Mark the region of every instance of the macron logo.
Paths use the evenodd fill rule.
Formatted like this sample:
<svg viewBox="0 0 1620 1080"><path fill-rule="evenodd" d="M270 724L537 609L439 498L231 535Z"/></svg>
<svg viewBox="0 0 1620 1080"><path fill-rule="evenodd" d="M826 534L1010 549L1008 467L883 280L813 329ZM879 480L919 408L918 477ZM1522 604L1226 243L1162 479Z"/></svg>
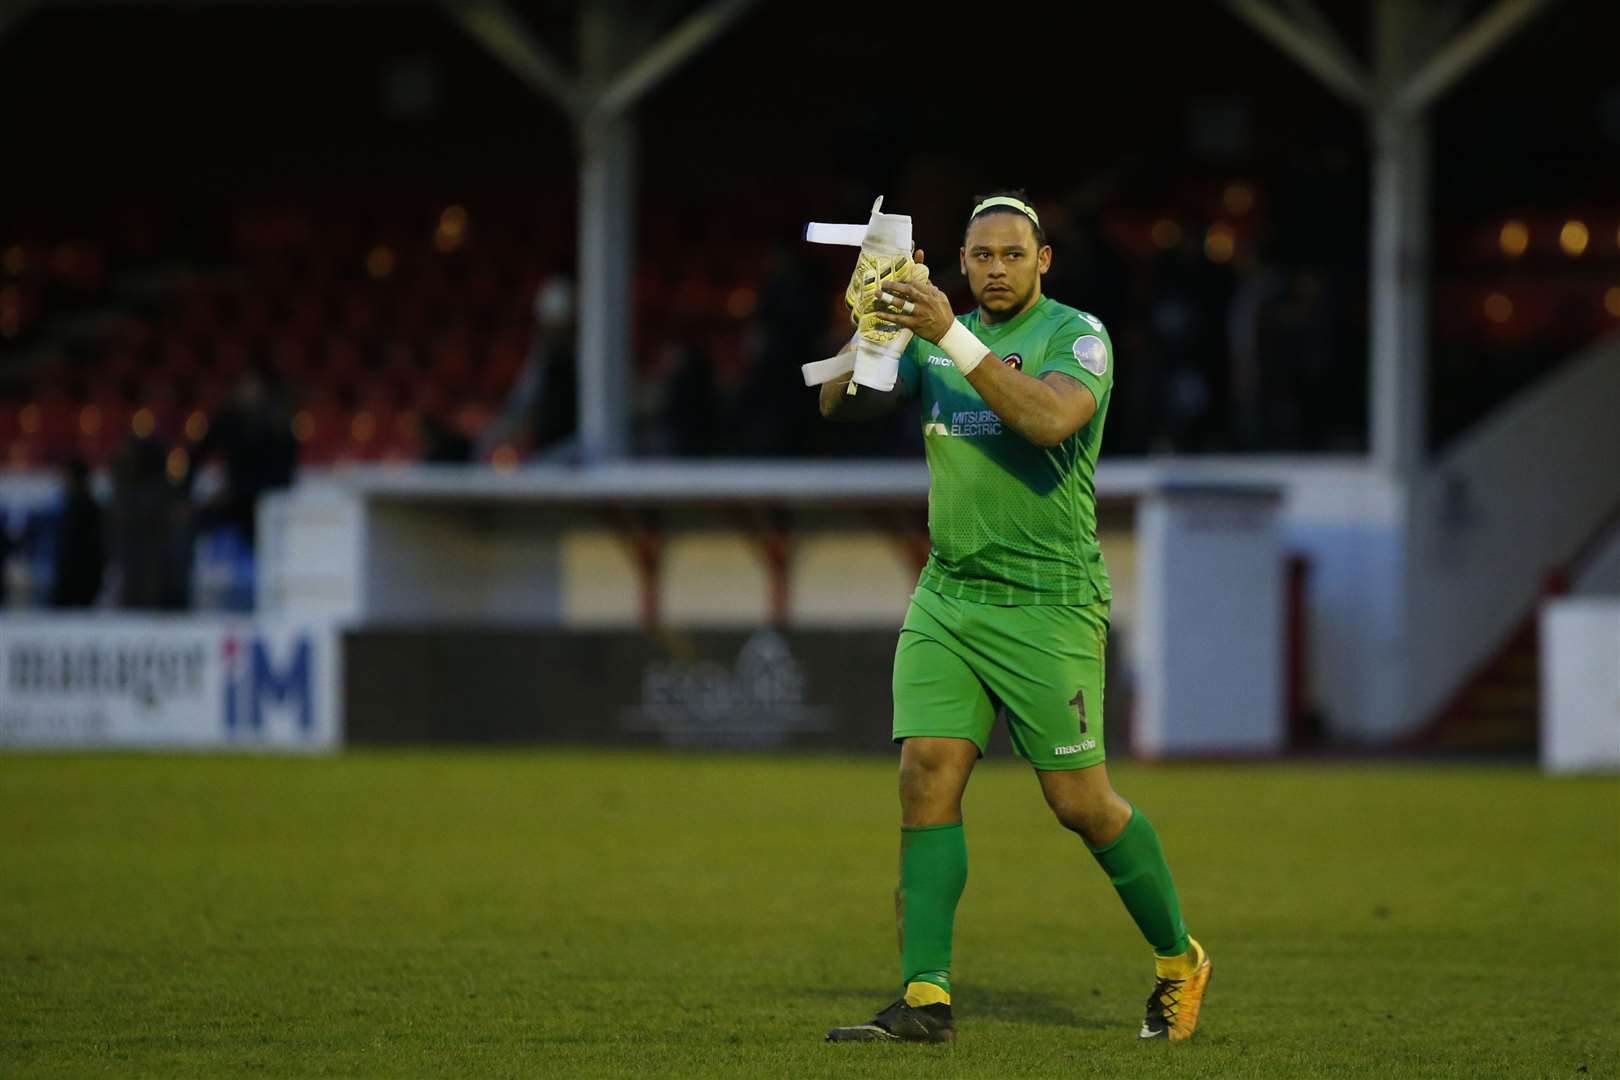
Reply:
<svg viewBox="0 0 1620 1080"><path fill-rule="evenodd" d="M1057 755L1069 755L1095 749L1096 745L1095 739L1087 739L1077 744L1054 747L1053 752Z"/></svg>

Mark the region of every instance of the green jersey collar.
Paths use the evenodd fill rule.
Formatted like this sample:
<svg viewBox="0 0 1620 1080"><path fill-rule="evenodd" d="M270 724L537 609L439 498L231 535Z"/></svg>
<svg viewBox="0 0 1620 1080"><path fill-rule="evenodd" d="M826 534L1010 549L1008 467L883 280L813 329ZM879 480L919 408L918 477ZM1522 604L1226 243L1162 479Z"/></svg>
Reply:
<svg viewBox="0 0 1620 1080"><path fill-rule="evenodd" d="M1036 303L1010 321L999 323L986 323L982 316L982 309L975 307L972 313L978 332L998 337L1021 328L1038 312L1044 309L1051 301L1049 297L1043 295Z"/></svg>

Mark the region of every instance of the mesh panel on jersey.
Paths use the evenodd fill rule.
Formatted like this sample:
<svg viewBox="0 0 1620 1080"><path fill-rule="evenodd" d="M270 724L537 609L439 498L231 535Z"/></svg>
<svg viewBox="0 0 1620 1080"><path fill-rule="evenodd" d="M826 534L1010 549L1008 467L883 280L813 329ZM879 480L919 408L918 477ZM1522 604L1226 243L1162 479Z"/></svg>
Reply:
<svg viewBox="0 0 1620 1080"><path fill-rule="evenodd" d="M923 379L924 411L932 432L924 437L931 476L929 527L934 550L921 578L922 585L948 596L990 604L1089 604L1109 599L1110 589L1096 537L1093 471L1110 395L1105 392L1091 423L1054 449L1038 447L1002 426L971 387L953 370L927 365ZM965 320L999 356L1019 352L1034 369L1073 311L1045 298L1029 315L1004 328L982 329L971 316Z"/></svg>

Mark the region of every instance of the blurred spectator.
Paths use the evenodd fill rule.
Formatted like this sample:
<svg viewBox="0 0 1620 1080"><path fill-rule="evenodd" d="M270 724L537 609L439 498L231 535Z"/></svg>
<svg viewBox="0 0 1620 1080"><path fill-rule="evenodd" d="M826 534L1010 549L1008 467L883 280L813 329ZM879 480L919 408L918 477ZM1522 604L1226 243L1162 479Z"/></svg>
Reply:
<svg viewBox="0 0 1620 1080"><path fill-rule="evenodd" d="M0 610L6 607L8 600L9 578L9 561L15 546L11 531L4 514L0 512Z"/></svg>
<svg viewBox="0 0 1620 1080"><path fill-rule="evenodd" d="M114 483L109 519L113 567L116 573L116 604L120 608L178 610L188 606L191 563L187 503L183 489L170 481L166 471L167 449L154 439L133 438L125 443L113 465Z"/></svg>
<svg viewBox="0 0 1620 1080"><path fill-rule="evenodd" d="M291 485L297 458L297 442L292 432L290 403L268 373L252 367L242 374L230 403L210 420L206 434L192 448L187 484L189 491L199 470L216 454L223 458L224 486L204 501L196 525L199 532L223 525L235 528L249 550L255 543L257 502L263 493Z"/></svg>
<svg viewBox="0 0 1620 1080"><path fill-rule="evenodd" d="M1170 449L1163 445L1159 430L1163 420L1161 403L1163 376L1144 326L1140 321L1127 321L1109 329L1117 361L1114 390L1105 437L1107 451L1117 455L1134 455Z"/></svg>
<svg viewBox="0 0 1620 1080"><path fill-rule="evenodd" d="M1086 311L1101 320L1112 334L1123 328L1127 313L1126 293L1127 269L1122 257L1099 227L1094 216L1074 214L1064 218L1062 224L1052 231L1050 241L1053 251L1052 267L1042 282L1042 292L1065 304Z"/></svg>
<svg viewBox="0 0 1620 1080"><path fill-rule="evenodd" d="M646 450L652 456L700 457L710 455L716 448L716 395L711 362L701 348L693 342L683 341L670 344L663 350L660 377Z"/></svg>
<svg viewBox="0 0 1620 1080"><path fill-rule="evenodd" d="M1142 389L1153 379L1154 369L1151 352L1130 346L1132 325L1129 301L1130 267L1092 215L1075 199L1065 213L1048 215L1055 223L1048 234L1053 251L1052 267L1041 283L1043 294L1098 317L1108 329L1116 353L1115 384L1107 434L1109 454L1141 452L1147 443L1148 433L1159 409L1156 400L1149 409L1142 408Z"/></svg>
<svg viewBox="0 0 1620 1080"><path fill-rule="evenodd" d="M478 456L487 457L498 445L527 437L536 456L557 457L569 453L577 427L577 372L575 302L572 280L556 275L541 284L534 299L535 328L527 358L500 411L478 439Z"/></svg>
<svg viewBox="0 0 1620 1080"><path fill-rule="evenodd" d="M421 461L432 464L458 464L472 461L474 448L472 442L467 436L449 425L440 416L429 414L422 419L420 425L421 447Z"/></svg>
<svg viewBox="0 0 1620 1080"><path fill-rule="evenodd" d="M1294 450L1318 450L1333 424L1338 386L1334 377L1333 344L1324 303L1324 282L1318 274L1301 270L1291 275L1287 295L1278 308L1276 323L1276 371L1272 401L1272 426L1283 448Z"/></svg>
<svg viewBox="0 0 1620 1080"><path fill-rule="evenodd" d="M88 465L82 460L73 459L62 468L63 500L53 559L53 574L49 603L52 608L80 608L93 606L102 590L105 559L103 535L102 509L90 490Z"/></svg>
<svg viewBox="0 0 1620 1080"><path fill-rule="evenodd" d="M737 452L745 456L778 456L802 453L820 416L813 395L806 393L799 371L801 364L823 358L816 346L823 336L825 302L796 249L779 248L773 252L771 272L761 292L757 311L758 347L739 393L736 416L730 427L737 437Z"/></svg>
<svg viewBox="0 0 1620 1080"><path fill-rule="evenodd" d="M1226 331L1230 363L1231 428L1234 448L1241 451L1268 449L1267 380L1277 365L1272 355L1276 337L1271 331L1277 308L1287 289L1286 276L1271 264L1263 245L1251 245L1239 251L1236 260L1236 281L1228 311Z"/></svg>
<svg viewBox="0 0 1620 1080"><path fill-rule="evenodd" d="M1159 259L1155 266L1150 325L1151 346L1163 373L1161 406L1171 450L1198 452L1219 449L1223 443L1227 383L1224 333L1230 282L1225 268L1209 262L1203 256L1203 229L1183 228L1181 242Z"/></svg>

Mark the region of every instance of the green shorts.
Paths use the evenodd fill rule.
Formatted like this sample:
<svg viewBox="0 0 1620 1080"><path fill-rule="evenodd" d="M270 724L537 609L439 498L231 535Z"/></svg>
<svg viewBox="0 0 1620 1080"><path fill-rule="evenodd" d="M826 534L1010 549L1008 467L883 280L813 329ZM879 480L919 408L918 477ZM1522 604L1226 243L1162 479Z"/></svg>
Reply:
<svg viewBox="0 0 1620 1080"><path fill-rule="evenodd" d="M920 587L914 593L898 642L893 674L893 738L897 741L917 735L971 739L983 754L998 712L1004 712L1014 752L1041 770L1076 770L1105 760L1103 732L1104 657L1108 628L1108 604L1007 606L983 604L947 597Z"/></svg>

